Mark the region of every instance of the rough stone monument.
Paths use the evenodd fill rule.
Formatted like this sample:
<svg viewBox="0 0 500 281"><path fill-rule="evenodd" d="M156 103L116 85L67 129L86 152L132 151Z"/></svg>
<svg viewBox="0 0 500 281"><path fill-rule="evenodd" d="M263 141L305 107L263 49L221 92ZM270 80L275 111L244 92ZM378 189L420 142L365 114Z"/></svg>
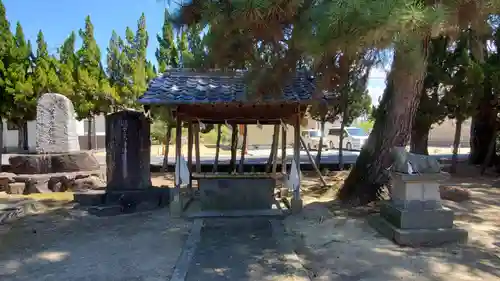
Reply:
<svg viewBox="0 0 500 281"><path fill-rule="evenodd" d="M66 97L60 94L52 93L48 93L41 96L37 104L36 127L36 149L37 153L62 153L79 151L80 149L76 125L75 113L72 102Z"/></svg>
<svg viewBox="0 0 500 281"><path fill-rule="evenodd" d="M391 181L390 200L385 202L381 206L380 213L369 218L369 223L380 233L399 244L409 246L432 246L452 242L467 242L467 232L454 226L453 222L454 218L453 211L442 206L439 191L440 182L446 179L449 175L441 171L439 164L436 159L428 156L409 153L403 148L397 147L392 150L393 162L391 173Z"/></svg>
<svg viewBox="0 0 500 281"><path fill-rule="evenodd" d="M7 192L13 194L21 194L59 192L70 189L75 191L80 180L95 176L96 183L101 175L100 164L91 152L80 151L74 108L70 100L65 96L54 93L48 93L41 96L37 105L36 128L36 154L20 154L9 158L10 171L16 175L9 182Z"/></svg>

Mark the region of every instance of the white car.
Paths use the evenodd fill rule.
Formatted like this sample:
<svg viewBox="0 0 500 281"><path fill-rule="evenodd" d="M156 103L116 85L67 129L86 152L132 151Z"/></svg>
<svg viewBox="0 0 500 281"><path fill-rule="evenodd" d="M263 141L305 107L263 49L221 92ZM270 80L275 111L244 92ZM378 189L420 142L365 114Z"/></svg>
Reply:
<svg viewBox="0 0 500 281"><path fill-rule="evenodd" d="M302 136L306 145L309 150L318 150L321 135L321 131L319 130L309 129L311 130L304 130L301 132L301 136ZM324 137L323 143L323 147L327 147L326 139Z"/></svg>
<svg viewBox="0 0 500 281"><path fill-rule="evenodd" d="M361 150L368 138L369 134L362 129L357 127L345 127L343 134L344 134L343 145L342 147L347 150ZM329 128L324 141L327 146L331 149L335 149L339 148L341 129L340 127Z"/></svg>

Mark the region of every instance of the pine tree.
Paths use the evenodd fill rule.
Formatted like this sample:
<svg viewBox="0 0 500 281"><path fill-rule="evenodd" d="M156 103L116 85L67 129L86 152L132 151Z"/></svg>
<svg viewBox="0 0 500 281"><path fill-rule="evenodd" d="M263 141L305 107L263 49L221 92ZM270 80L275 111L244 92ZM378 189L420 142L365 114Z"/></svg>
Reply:
<svg viewBox="0 0 500 281"><path fill-rule="evenodd" d="M193 54L191 53L189 49L187 33L183 30L180 35L177 39L178 44L178 48L180 55L180 65L183 67L189 67L189 66L194 64L193 60L194 60Z"/></svg>
<svg viewBox="0 0 500 281"><path fill-rule="evenodd" d="M82 45L77 54L77 59L78 63L77 70L77 95L74 95L74 102L78 118L88 120L88 128L87 132L88 142L88 147L92 148L92 123L94 116L102 111L102 96L100 92L102 88L103 70L101 66L101 53L94 36L94 28L89 15L85 20L85 28L80 30L79 33L82 40Z"/></svg>
<svg viewBox="0 0 500 281"><path fill-rule="evenodd" d="M146 66L146 70L147 82L148 82L157 77L157 73L156 69L154 65L151 61L147 61Z"/></svg>
<svg viewBox="0 0 500 281"><path fill-rule="evenodd" d="M9 20L7 20L5 7L0 0L0 118L5 117L7 113L10 109L13 101L13 97L8 94L6 90L7 86L6 83L8 71L9 66L12 60L11 51L15 45L13 34L11 33Z"/></svg>
<svg viewBox="0 0 500 281"><path fill-rule="evenodd" d="M12 122L17 125L19 134L18 143L18 149L28 150L27 141L27 121L32 120L36 117L36 106L37 96L33 91L32 80L29 73L31 65L31 48L29 43L25 39L24 33L20 23L17 23L14 39L14 45L10 52L10 63L7 69L6 90L14 100L8 119Z"/></svg>
<svg viewBox="0 0 500 281"><path fill-rule="evenodd" d="M77 52L77 59L78 63L77 70L77 89L78 94L74 103L75 104L78 117L82 119L92 117L94 112L95 96L99 89L99 83L101 75L100 62L101 54L94 37L94 28L89 15L85 20L85 29L78 31L82 40L82 46Z"/></svg>
<svg viewBox="0 0 500 281"><path fill-rule="evenodd" d="M76 35L73 31L68 38L64 42L62 46L58 51L59 57L59 79L60 83L59 92L60 93L70 98L75 93L76 81L76 64L75 45Z"/></svg>
<svg viewBox="0 0 500 281"><path fill-rule="evenodd" d="M106 71L109 78L110 84L113 86L123 86L124 80L123 76L124 68L122 60L121 62L122 46L122 40L113 29L112 35L107 49L107 67Z"/></svg>
<svg viewBox="0 0 500 281"><path fill-rule="evenodd" d="M7 19L6 14L6 10L1 0L0 3L0 136L3 136L3 120L5 120L9 112L11 112L12 107L13 103L13 98L6 90L6 82L7 70L9 66L11 58L10 55L10 51L14 43L13 37L10 28L10 24ZM0 172L1 170L1 165L2 153L4 146L3 141L3 137L0 137Z"/></svg>
<svg viewBox="0 0 500 281"><path fill-rule="evenodd" d="M48 51L47 44L44 38L43 32L40 30L37 36L37 47L35 63L34 69L34 73L33 84L35 93L39 96L45 93L53 92L56 90L53 85L49 85L49 78L48 76L50 71L50 59ZM52 81L50 83L56 83L53 81L54 77L51 77Z"/></svg>
<svg viewBox="0 0 500 281"><path fill-rule="evenodd" d="M135 34L134 40L133 49L134 58L132 64L132 78L131 95L129 101L130 106L134 106L138 105L135 102L139 96L143 94L147 87L147 76L146 69L147 65L146 56L148 41L148 34L146 28L146 19L143 13L137 23L137 30Z"/></svg>
<svg viewBox="0 0 500 281"><path fill-rule="evenodd" d="M127 60L124 51L124 43L123 41L113 29L107 50L107 65L106 72L109 79L109 84L110 88L103 90L103 92L109 91L113 92L115 96L116 104L121 104L122 101L121 98L124 94L128 92L128 84L125 79L126 72L125 74ZM104 84L104 88L108 88L106 84Z"/></svg>
<svg viewBox="0 0 500 281"><path fill-rule="evenodd" d="M202 36L201 37L202 28L201 24L196 24L188 28L187 34L187 38L189 46L190 51L192 55L192 60L185 63L186 67L195 68L204 67L206 63L207 55L205 51L205 47Z"/></svg>
<svg viewBox="0 0 500 281"><path fill-rule="evenodd" d="M157 39L159 46L156 51L155 55L159 65L159 72L164 73L168 67L175 68L179 66L179 57L178 53L174 39L174 33L172 24L170 21L170 16L167 9L165 9L165 15L164 22L162 30L162 35L157 35Z"/></svg>

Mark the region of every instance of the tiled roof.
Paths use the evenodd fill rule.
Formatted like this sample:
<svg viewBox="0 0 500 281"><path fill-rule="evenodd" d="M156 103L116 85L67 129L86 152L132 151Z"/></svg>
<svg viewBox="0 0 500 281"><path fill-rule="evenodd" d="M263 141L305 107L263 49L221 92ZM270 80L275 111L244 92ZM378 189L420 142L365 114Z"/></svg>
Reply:
<svg viewBox="0 0 500 281"><path fill-rule="evenodd" d="M244 78L244 72L225 73L215 72L198 73L179 70L170 71L165 74L151 81L146 92L138 99L138 103L147 104L192 104L225 103L240 102L244 103L251 102L251 98L249 98L246 84ZM311 99L314 89L314 82L312 77L304 72L298 72L291 80L289 84L284 87L282 96L275 97L267 96L260 102L296 102L305 101Z"/></svg>

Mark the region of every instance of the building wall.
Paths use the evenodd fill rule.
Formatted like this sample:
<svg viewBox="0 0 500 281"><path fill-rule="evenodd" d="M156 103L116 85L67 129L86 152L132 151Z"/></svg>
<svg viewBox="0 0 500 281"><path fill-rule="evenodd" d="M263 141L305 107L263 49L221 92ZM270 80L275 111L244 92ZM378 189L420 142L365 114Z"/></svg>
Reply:
<svg viewBox="0 0 500 281"><path fill-rule="evenodd" d="M3 151L10 152L18 152L18 130L8 130L7 122L4 121L4 129L2 137L4 146ZM93 149L98 148L99 149L104 148L105 130L105 115L100 115L96 117L96 137L92 139ZM87 133L88 129L88 123L85 119L81 121L77 121L77 133L79 137L80 147L83 151L88 149ZM32 121L28 121L28 143L29 151L35 151L36 147L36 121L34 120Z"/></svg>
<svg viewBox="0 0 500 281"><path fill-rule="evenodd" d="M441 124L434 125L429 136L429 146L444 147L448 147L452 146L455 129L455 121L448 119ZM262 129L260 129L255 125L249 125L248 140L249 149L253 146L260 146L265 147L270 146L272 142L273 126L271 125L264 125ZM461 134L461 147L469 147L471 121L470 119L463 122ZM319 129L320 123L308 118L305 126L301 129ZM291 145L293 142L293 129L290 125L287 135L287 144ZM325 128L326 130L332 127L340 127L340 121L333 123L326 123Z"/></svg>

